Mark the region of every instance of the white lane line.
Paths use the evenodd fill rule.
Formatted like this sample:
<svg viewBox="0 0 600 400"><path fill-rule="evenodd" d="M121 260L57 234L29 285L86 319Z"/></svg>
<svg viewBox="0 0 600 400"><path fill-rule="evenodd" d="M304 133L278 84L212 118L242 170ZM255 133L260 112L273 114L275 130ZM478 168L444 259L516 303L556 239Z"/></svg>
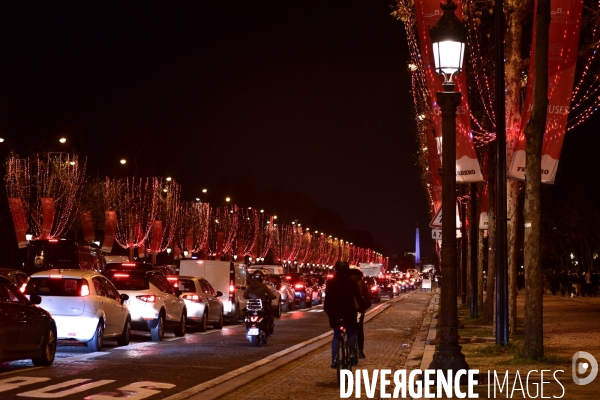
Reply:
<svg viewBox="0 0 600 400"><path fill-rule="evenodd" d="M110 352L95 352L93 353L83 354L75 356L68 357L62 358L55 358L55 362L70 361L83 360L97 357L110 354Z"/></svg>
<svg viewBox="0 0 600 400"><path fill-rule="evenodd" d="M142 343L131 344L131 345L115 347L114 350L130 350L142 347L154 345L158 344L160 342L140 342Z"/></svg>
<svg viewBox="0 0 600 400"><path fill-rule="evenodd" d="M324 310L320 309L322 310L311 310L307 312L324 312Z"/></svg>

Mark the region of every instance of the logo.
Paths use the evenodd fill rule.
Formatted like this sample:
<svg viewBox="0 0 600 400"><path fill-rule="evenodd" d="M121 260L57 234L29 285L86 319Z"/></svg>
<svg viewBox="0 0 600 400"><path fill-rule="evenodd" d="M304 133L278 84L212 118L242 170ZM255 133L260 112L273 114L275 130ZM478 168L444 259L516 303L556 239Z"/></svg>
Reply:
<svg viewBox="0 0 600 400"><path fill-rule="evenodd" d="M586 385L592 382L596 377L598 373L598 364L596 359L589 353L582 351L578 351L580 352L575 353L572 359L572 377L575 384L580 385ZM577 374L582 375L586 373L589 369L590 371L589 375L585 378L579 378ZM579 362L577 361L582 358L586 360L586 362Z"/></svg>
<svg viewBox="0 0 600 400"><path fill-rule="evenodd" d="M42 267L44 263L44 257L42 256L36 256L34 259L34 265L39 268L40 267Z"/></svg>

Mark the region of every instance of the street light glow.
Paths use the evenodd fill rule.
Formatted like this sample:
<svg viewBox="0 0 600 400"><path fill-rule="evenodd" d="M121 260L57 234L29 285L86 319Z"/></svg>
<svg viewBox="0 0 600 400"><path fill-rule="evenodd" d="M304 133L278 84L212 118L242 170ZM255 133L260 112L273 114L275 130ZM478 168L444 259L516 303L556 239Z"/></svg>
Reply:
<svg viewBox="0 0 600 400"><path fill-rule="evenodd" d="M226 202L230 202L231 198L230 200L230 197L226 197L225 200Z"/></svg>
<svg viewBox="0 0 600 400"><path fill-rule="evenodd" d="M202 188L202 193L207 193L207 189L205 187L203 190Z"/></svg>
<svg viewBox="0 0 600 400"><path fill-rule="evenodd" d="M167 177L166 180L167 181L169 182L173 180L172 179L171 177Z"/></svg>
<svg viewBox="0 0 600 400"><path fill-rule="evenodd" d="M122 165L125 165L127 161L125 160L127 159L121 159L120 162Z"/></svg>
<svg viewBox="0 0 600 400"><path fill-rule="evenodd" d="M66 138L63 137L59 139L59 142L64 144L66 142Z"/></svg>

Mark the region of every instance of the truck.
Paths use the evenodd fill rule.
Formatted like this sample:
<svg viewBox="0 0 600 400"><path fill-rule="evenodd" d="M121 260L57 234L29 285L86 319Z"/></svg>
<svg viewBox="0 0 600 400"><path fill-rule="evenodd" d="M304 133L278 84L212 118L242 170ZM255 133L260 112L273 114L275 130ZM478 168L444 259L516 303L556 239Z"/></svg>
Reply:
<svg viewBox="0 0 600 400"><path fill-rule="evenodd" d="M248 273L246 264L232 261L204 260L180 260L179 271L179 276L192 276L201 277L207 280L216 291L221 291L224 295L222 299L225 317L229 323L237 323L239 318L243 317L243 311L246 306L246 301L243 296L247 286Z"/></svg>
<svg viewBox="0 0 600 400"><path fill-rule="evenodd" d="M375 263L359 263L358 268L362 271L365 276L373 277L377 277L381 274L385 273L383 264Z"/></svg>

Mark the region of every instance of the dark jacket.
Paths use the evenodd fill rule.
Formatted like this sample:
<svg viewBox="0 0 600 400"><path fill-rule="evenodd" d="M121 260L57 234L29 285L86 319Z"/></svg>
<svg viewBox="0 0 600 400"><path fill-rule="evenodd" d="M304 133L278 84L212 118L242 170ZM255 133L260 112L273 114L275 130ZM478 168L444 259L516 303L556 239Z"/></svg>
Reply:
<svg viewBox="0 0 600 400"><path fill-rule="evenodd" d="M358 304L360 309L366 309L366 305L358 285L350 276L348 273L344 274L337 273L334 277L327 282L324 309L328 316L330 325L332 328L336 327L339 319L343 319L348 324L352 326L356 326L356 320L357 310L355 304L355 300Z"/></svg>
<svg viewBox="0 0 600 400"><path fill-rule="evenodd" d="M364 308L360 308L357 301L355 299L355 305L358 311L365 312L372 305L371 298L371 294L369 289L367 285L363 279L358 275L351 275L352 280L356 282L359 288L363 298L364 302Z"/></svg>
<svg viewBox="0 0 600 400"><path fill-rule="evenodd" d="M248 286L244 294L244 298L247 299L254 298L261 299L263 303L263 307L266 309L271 309L271 300L275 299L276 297L266 284L255 279L253 279Z"/></svg>

